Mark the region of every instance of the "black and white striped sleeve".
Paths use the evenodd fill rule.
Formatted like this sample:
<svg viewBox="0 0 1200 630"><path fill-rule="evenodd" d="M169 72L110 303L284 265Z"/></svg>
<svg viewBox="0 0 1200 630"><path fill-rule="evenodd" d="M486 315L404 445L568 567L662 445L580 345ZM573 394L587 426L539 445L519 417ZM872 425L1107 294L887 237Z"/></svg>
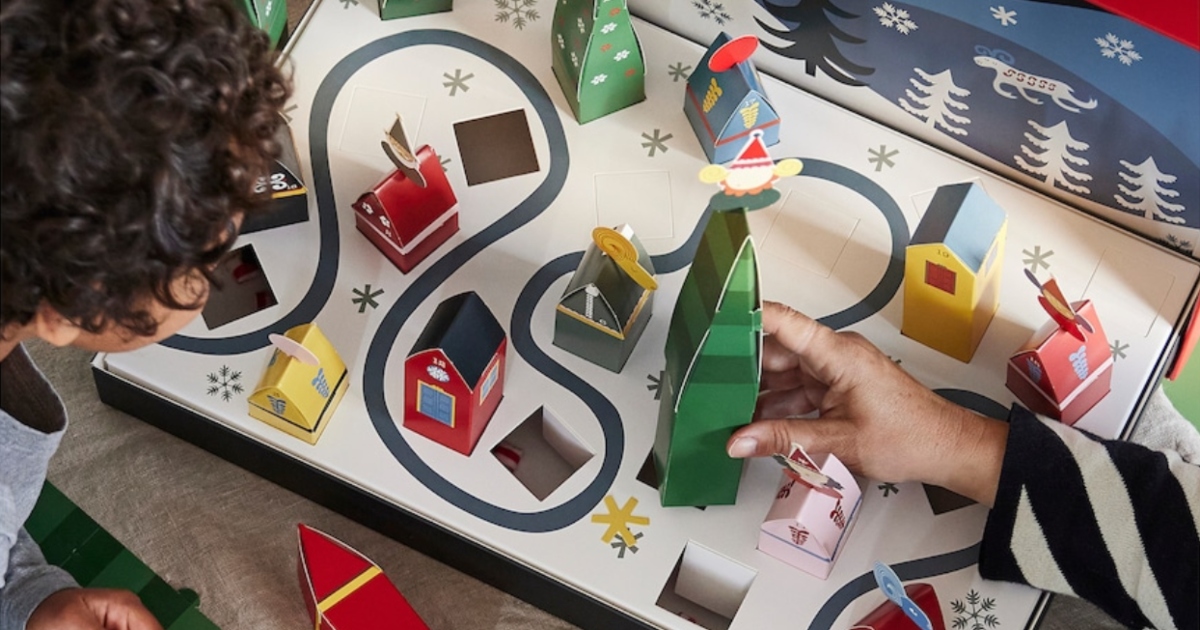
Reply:
<svg viewBox="0 0 1200 630"><path fill-rule="evenodd" d="M1103 440L1057 422L1040 418L1016 405L1010 413L1010 430L996 500L985 527L979 567L982 577L1030 584L1036 587L1089 600L1122 623L1135 628L1200 628L1198 605L1200 589L1200 467L1183 462L1176 453L1155 451L1127 442Z"/></svg>

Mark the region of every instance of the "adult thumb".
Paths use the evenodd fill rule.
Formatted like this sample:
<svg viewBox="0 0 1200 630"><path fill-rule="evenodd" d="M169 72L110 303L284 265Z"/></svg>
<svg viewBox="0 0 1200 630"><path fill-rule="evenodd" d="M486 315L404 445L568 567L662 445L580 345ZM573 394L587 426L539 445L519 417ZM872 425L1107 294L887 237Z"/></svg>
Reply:
<svg viewBox="0 0 1200 630"><path fill-rule="evenodd" d="M833 452L839 443L844 443L844 435L849 428L844 421L826 418L812 418L814 419L757 420L735 431L727 443L727 452L730 457L741 458L770 456L777 453L789 453L792 443L797 443L811 454L826 453Z"/></svg>

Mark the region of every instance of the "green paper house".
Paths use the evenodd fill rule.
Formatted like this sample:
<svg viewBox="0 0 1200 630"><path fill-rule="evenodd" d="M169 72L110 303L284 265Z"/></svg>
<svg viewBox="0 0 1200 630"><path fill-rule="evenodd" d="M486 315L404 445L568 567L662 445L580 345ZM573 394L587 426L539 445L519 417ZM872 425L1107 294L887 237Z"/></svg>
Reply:
<svg viewBox="0 0 1200 630"><path fill-rule="evenodd" d="M551 36L553 70L577 120L582 124L645 100L645 66L639 41L632 25L625 0L557 0Z"/></svg>
<svg viewBox="0 0 1200 630"><path fill-rule="evenodd" d="M660 409L653 452L662 506L699 506L735 503L743 462L728 457L724 446L735 429L751 421L759 389L762 325L756 252L748 226L745 208L711 214L671 318L665 352L666 367L661 386Z"/></svg>
<svg viewBox="0 0 1200 630"><path fill-rule="evenodd" d="M379 0L379 9L381 19L385 20L408 17L433 13L451 11L453 0Z"/></svg>
<svg viewBox="0 0 1200 630"><path fill-rule="evenodd" d="M165 630L217 630L217 626L198 611L198 596L191 590L177 591L149 568L54 486L46 482L30 516L23 527L40 547L47 562L66 570L82 587L126 589L134 592Z"/></svg>
<svg viewBox="0 0 1200 630"><path fill-rule="evenodd" d="M285 45L288 39L287 20L287 9L286 0L244 0L243 7L253 24L267 33L273 47L280 48Z"/></svg>

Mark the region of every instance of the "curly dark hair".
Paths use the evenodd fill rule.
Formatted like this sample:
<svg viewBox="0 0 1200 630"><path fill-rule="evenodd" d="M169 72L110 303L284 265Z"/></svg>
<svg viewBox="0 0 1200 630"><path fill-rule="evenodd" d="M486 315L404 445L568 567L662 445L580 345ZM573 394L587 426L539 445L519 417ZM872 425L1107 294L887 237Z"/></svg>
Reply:
<svg viewBox="0 0 1200 630"><path fill-rule="evenodd" d="M207 276L236 238L236 216L261 211L269 199L254 191L254 180L266 174L280 148L274 138L291 85L277 67L267 37L227 0L4 0L0 8L0 139L3 177L0 185L2 297L1 325L27 324L44 302L90 333L115 324L139 335L153 335L157 325L147 309L152 298L174 309L198 307L171 291L176 279L199 271Z"/></svg>

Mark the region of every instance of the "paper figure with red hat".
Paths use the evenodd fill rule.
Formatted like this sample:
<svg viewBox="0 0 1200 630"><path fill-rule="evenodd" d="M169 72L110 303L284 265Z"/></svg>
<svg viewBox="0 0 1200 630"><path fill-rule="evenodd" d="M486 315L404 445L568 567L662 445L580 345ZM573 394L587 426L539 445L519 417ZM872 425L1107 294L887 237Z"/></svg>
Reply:
<svg viewBox="0 0 1200 630"><path fill-rule="evenodd" d="M377 565L354 549L326 534L303 524L298 524L299 553L297 571L304 599L316 630L371 630L385 628L412 630L428 630L427 626Z"/></svg>
<svg viewBox="0 0 1200 630"><path fill-rule="evenodd" d="M728 167L713 163L701 170L699 177L702 182L719 185L722 191L711 198L710 203L715 210L727 210L738 208L749 210L761 209L777 201L782 195L772 187L779 178L797 175L802 169L802 163L797 159L789 158L775 162L768 153L762 131L754 130Z"/></svg>
<svg viewBox="0 0 1200 630"><path fill-rule="evenodd" d="M1072 425L1106 395L1110 390L1114 358L1094 305L1090 300L1068 301L1053 278L1042 284L1028 269L1025 274L1041 292L1038 301L1051 318L1008 360L1006 385L1030 410Z"/></svg>
<svg viewBox="0 0 1200 630"><path fill-rule="evenodd" d="M748 136L755 131L761 132L764 145L771 146L779 142L779 116L766 95L758 73L750 58L759 43L756 37L747 35L732 39L726 33L720 33L709 48L695 70L688 77L684 106L684 111L710 163L724 163L734 159Z"/></svg>
<svg viewBox="0 0 1200 630"><path fill-rule="evenodd" d="M398 116L380 145L396 168L353 204L357 229L403 272L407 273L458 230L457 199L442 168L438 155L427 145L420 146L415 153L411 151L400 117Z"/></svg>

